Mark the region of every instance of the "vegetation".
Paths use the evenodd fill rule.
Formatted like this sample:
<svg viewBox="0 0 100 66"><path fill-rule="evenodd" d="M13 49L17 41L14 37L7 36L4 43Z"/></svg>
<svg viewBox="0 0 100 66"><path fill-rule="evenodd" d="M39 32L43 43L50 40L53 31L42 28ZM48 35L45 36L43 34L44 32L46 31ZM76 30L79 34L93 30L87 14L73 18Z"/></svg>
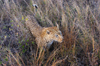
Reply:
<svg viewBox="0 0 100 66"><path fill-rule="evenodd" d="M54 0L0 0L0 65L3 66L99 66L100 64L100 20L100 1L98 0ZM34 15L36 19L39 23L41 26L45 26L46 27L55 25L56 21L60 26L60 30L62 31L64 38L63 42L62 43L58 43L54 42L50 49L46 51L43 50L41 54L39 54L39 48L38 50L33 36L31 35L30 31L26 28L25 23L25 21L28 20L24 18L29 14ZM38 8L33 7L33 4L37 4Z"/></svg>

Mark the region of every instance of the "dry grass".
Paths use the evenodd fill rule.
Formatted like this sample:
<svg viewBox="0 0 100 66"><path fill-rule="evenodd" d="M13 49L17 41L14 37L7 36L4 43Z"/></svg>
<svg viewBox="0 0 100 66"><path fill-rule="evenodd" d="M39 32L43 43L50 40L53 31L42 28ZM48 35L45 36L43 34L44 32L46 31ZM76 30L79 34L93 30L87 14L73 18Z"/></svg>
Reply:
<svg viewBox="0 0 100 66"><path fill-rule="evenodd" d="M99 66L100 64L100 40L100 6L100 1L98 0L74 0L30 0L1 0L0 3L0 65L5 66L9 66L7 65L14 66ZM51 49L46 51L37 49L36 44L34 40L34 38L27 29L24 23L25 23L25 17L30 14L33 15L34 15L41 26L46 26L44 27L56 25L55 24L56 22L60 25L60 29L62 32L64 37L64 41L61 43L53 43ZM38 9L34 8L32 5L32 4L36 4L38 5Z"/></svg>

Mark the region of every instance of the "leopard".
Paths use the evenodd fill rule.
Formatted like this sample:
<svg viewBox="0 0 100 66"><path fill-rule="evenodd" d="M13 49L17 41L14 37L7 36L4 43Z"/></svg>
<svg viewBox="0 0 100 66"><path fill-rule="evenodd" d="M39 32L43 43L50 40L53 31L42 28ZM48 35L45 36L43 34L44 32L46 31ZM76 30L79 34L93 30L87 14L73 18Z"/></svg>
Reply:
<svg viewBox="0 0 100 66"><path fill-rule="evenodd" d="M40 26L40 25L34 16L27 15L26 19L27 19L25 23L27 27L30 31L31 33L35 38L36 43L38 48L43 47L50 48L50 47L53 43L55 41L61 43L62 43L63 39L62 32L59 30L59 26L56 22L56 26L48 27L44 27Z"/></svg>

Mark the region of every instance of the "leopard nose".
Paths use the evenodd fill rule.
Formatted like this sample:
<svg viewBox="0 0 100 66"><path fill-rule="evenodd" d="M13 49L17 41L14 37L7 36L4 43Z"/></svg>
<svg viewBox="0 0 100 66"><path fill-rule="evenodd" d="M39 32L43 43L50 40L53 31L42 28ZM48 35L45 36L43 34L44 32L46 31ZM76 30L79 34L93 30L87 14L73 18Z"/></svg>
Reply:
<svg viewBox="0 0 100 66"><path fill-rule="evenodd" d="M60 42L61 44L63 41L63 37L61 37Z"/></svg>

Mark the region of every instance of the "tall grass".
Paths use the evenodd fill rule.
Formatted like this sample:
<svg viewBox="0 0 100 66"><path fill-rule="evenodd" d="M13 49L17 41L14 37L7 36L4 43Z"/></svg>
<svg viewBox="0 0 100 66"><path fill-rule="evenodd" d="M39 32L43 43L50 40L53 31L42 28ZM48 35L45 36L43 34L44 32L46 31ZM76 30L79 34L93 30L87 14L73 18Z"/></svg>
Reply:
<svg viewBox="0 0 100 66"><path fill-rule="evenodd" d="M100 6L100 1L98 0L74 0L30 0L1 0L0 3L0 64L6 66L10 65L11 66L99 66L100 64L100 40ZM36 45L34 38L24 24L26 20L25 17L28 15L34 15L39 24L44 27L53 26L57 23L58 23L63 34L64 38L63 42L62 43L58 43L54 42L50 49L46 51L42 50L39 50ZM37 9L31 5L36 4L37 4L38 8ZM42 51L41 52L41 53L38 52Z"/></svg>

